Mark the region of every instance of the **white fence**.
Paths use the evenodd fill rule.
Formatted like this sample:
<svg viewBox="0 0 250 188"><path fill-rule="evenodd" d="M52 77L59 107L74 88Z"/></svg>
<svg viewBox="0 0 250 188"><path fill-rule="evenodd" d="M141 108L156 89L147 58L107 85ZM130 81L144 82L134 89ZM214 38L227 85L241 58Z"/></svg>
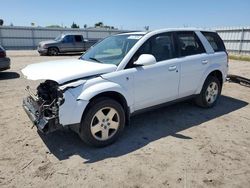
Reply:
<svg viewBox="0 0 250 188"><path fill-rule="evenodd" d="M58 28L50 28L28 27L20 27L12 26L14 27L8 26L0 26L0 45L1 45L6 49L36 49L37 46L40 41L49 40L53 39L59 35L65 33L78 33L82 34L84 38L90 39L97 39L104 38L110 35L112 35L117 33L126 32L124 31L117 30L99 29L80 29Z"/></svg>
<svg viewBox="0 0 250 188"><path fill-rule="evenodd" d="M94 29L80 29L58 28L50 28L28 27L20 27L0 26L0 45L7 49L35 49L40 41L49 40L53 39L60 34L65 33L81 33L85 38L90 39L98 39L106 37L118 33L125 32L127 31L121 30ZM246 54L250 55L250 27L233 27L229 28L217 28L215 29L219 34L223 40L229 53L233 53L242 54Z"/></svg>
<svg viewBox="0 0 250 188"><path fill-rule="evenodd" d="M225 44L227 51L231 53L238 54L245 54L250 55L250 27L232 27L228 28L228 27L226 28L219 28L215 29L221 37Z"/></svg>

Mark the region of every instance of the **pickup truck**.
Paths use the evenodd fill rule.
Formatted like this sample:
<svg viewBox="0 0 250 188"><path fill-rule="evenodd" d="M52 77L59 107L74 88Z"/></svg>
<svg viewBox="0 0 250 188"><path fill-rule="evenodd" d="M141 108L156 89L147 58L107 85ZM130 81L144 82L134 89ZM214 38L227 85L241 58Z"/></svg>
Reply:
<svg viewBox="0 0 250 188"><path fill-rule="evenodd" d="M82 52L87 50L98 41L98 39L90 40L86 39L80 34L64 34L60 35L53 40L45 41L40 42L37 49L40 55L47 55L54 56L59 54L60 53L67 53L78 52Z"/></svg>

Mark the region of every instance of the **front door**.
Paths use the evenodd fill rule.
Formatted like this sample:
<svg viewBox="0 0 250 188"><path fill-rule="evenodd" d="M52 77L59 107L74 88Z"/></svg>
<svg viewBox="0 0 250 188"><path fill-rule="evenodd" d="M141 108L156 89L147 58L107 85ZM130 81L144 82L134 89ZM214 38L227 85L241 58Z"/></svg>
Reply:
<svg viewBox="0 0 250 188"><path fill-rule="evenodd" d="M134 73L134 110L138 110L173 100L178 97L179 77L179 68L180 64L176 57L172 33L164 33L152 37L139 49L134 58L138 57L142 54L149 54L153 55L156 59L156 64L145 66L137 67L132 68L137 70Z"/></svg>

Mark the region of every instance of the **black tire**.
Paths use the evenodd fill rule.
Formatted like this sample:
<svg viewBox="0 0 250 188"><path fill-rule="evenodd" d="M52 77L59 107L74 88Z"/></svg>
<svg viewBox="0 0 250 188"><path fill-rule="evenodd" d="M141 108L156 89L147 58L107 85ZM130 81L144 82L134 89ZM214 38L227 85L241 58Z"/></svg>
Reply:
<svg viewBox="0 0 250 188"><path fill-rule="evenodd" d="M221 85L218 79L219 78L217 78L213 76L208 76L203 85L202 89L200 93L195 99L195 103L199 106L205 108L210 108L214 106L217 102L219 97L220 97L221 93ZM210 87L212 83L216 83L216 84L218 88L218 93L214 101L212 102L208 100L207 100L206 96L208 95L208 87Z"/></svg>
<svg viewBox="0 0 250 188"><path fill-rule="evenodd" d="M90 103L87 109L82 118L81 125L80 123L79 135L84 142L89 145L97 147L103 147L111 144L118 139L121 134L123 131L125 124L125 113L123 108L120 103L110 98L104 97L95 100ZM97 116L95 116L98 111L99 113L102 108L108 108L115 109L117 113L117 119L119 119L118 123L118 127L114 133L110 134L112 130L108 128L108 134L112 135L111 137L105 140L99 140L98 136L102 137L103 132L102 131L106 131L104 130L100 131L102 132L97 132L98 135L93 135L92 132L91 128L93 128L92 123ZM104 127L101 128L104 129Z"/></svg>
<svg viewBox="0 0 250 188"><path fill-rule="evenodd" d="M51 56L57 56L59 52L58 48L54 47L50 47L48 50L48 55Z"/></svg>

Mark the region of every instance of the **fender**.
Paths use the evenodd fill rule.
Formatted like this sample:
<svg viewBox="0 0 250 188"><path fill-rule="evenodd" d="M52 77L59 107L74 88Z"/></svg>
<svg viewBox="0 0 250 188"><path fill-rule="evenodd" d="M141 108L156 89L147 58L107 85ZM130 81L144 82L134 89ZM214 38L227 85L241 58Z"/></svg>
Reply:
<svg viewBox="0 0 250 188"><path fill-rule="evenodd" d="M220 71L222 73L223 77L225 77L224 74L224 72L222 66L219 64L213 64L207 68L204 73L202 79L201 77L201 81L197 88L196 92L195 93L195 94L199 94L201 91L204 83L209 74L214 71Z"/></svg>
<svg viewBox="0 0 250 188"><path fill-rule="evenodd" d="M124 97L126 101L128 106L130 107L132 104L133 103L132 96L130 96L128 91L127 91L120 85L116 83L108 81L104 80L106 81L96 84L95 84L83 90L83 91L77 98L77 100L83 100L88 101L92 98L99 94L106 92L116 92L120 94Z"/></svg>

